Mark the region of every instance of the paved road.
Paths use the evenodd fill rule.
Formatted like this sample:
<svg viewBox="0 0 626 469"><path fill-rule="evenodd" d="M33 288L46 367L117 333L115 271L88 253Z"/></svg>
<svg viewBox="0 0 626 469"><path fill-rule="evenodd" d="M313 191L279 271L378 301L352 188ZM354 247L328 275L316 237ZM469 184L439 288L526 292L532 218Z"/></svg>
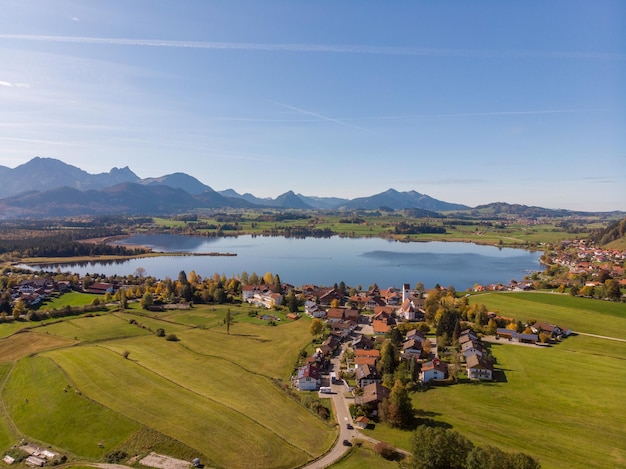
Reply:
<svg viewBox="0 0 626 469"><path fill-rule="evenodd" d="M332 394L320 394L321 397L327 396L333 400L333 405L336 414L339 431L339 435L334 447L321 458L302 467L304 469L319 469L327 467L338 460L349 450L349 446L344 446L343 441L347 440L351 442L358 433L356 429L351 430L347 428L348 424L353 425L351 417L349 413L349 403L345 396L347 390L344 384L331 384ZM331 360L333 370L340 370L340 355Z"/></svg>

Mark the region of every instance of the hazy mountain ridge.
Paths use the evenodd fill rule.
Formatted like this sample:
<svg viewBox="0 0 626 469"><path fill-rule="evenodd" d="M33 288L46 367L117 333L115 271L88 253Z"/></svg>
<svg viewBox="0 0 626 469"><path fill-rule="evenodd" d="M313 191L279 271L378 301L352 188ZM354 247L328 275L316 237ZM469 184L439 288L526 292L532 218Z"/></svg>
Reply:
<svg viewBox="0 0 626 469"><path fill-rule="evenodd" d="M441 201L415 191L400 192L394 189L370 196L350 200L334 197L305 196L290 190L274 198L259 198L250 193L240 194L231 189L217 192L191 175L179 172L155 178L141 179L127 167L111 169L108 173L92 174L56 159L36 157L28 162L13 169L0 165L0 185L3 189L4 198L0 199L0 219L23 217L49 217L106 214L141 214L152 215L181 213L199 209L244 208L311 209L350 211L387 209L394 210L418 210L426 216L441 216L438 212L455 212L464 216L496 216L512 215L532 217L549 216L566 216L586 213L550 209L498 202L472 208L465 205Z"/></svg>

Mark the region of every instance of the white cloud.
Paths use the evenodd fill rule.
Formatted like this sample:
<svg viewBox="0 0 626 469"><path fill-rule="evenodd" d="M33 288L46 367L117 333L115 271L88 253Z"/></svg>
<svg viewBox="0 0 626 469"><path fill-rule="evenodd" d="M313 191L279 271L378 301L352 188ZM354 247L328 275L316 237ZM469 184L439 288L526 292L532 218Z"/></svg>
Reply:
<svg viewBox="0 0 626 469"><path fill-rule="evenodd" d="M9 87L13 87L13 84L9 82L4 81L0 81L0 86Z"/></svg>

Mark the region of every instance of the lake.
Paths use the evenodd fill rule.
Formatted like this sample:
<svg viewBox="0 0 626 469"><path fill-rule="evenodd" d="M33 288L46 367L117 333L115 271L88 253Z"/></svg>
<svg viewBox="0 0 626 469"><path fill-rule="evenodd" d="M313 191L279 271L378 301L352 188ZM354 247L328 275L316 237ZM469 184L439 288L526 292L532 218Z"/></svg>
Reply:
<svg viewBox="0 0 626 469"><path fill-rule="evenodd" d="M156 251L195 253L231 253L237 256L169 256L133 259L119 262L96 262L60 265L61 270L83 274L127 275L135 273L138 268L144 268L146 275L162 279L166 277L177 278L180 271L193 272L204 277L217 273L228 277L246 272L250 274L255 272L261 277L267 272L279 275L282 281L298 286L305 284L330 285L343 281L346 285L367 287L375 283L381 288L400 287L404 283L415 284L421 281L427 289L439 284L446 287L452 285L458 290L465 290L476 284L509 283L512 279L521 280L527 273L542 269L539 262L540 252L463 243L433 242L414 242L410 243L374 238L291 238L254 236L250 235L216 238L158 234L154 235L134 235L120 243L147 246Z"/></svg>

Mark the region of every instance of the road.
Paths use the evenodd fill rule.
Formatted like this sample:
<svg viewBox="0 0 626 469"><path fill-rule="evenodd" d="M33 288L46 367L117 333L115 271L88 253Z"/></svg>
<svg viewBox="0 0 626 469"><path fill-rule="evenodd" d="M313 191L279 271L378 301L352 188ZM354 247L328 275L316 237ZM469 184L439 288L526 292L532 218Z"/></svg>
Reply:
<svg viewBox="0 0 626 469"><path fill-rule="evenodd" d="M344 446L343 441L346 440L352 442L359 432L355 429L351 430L347 428L347 424L354 425L349 412L349 403L345 396L347 389L344 384L338 384L330 383L332 394L320 394L321 397L328 397L333 400L333 406L335 410L339 432L338 438L333 448L321 458L302 467L302 469L321 469L327 467L340 459L350 448L349 446ZM341 354L331 359L332 369L338 371L340 367Z"/></svg>
<svg viewBox="0 0 626 469"><path fill-rule="evenodd" d="M340 384L330 383L332 394L320 394L320 396L327 396L333 400L333 405L336 414L339 431L339 435L337 441L330 451L320 458L306 465L301 467L301 469L322 469L327 467L338 461L350 448L350 446L345 446L342 441L347 440L353 443L355 439L366 440L375 444L380 441L363 434L354 427L354 423L349 412L349 405L354 399L345 397L348 391L342 380ZM341 354L340 354L331 360L332 370L336 371L340 370ZM396 448L396 451L409 455L406 451ZM346 428L349 423L353 429ZM341 353L345 348L344 344Z"/></svg>

